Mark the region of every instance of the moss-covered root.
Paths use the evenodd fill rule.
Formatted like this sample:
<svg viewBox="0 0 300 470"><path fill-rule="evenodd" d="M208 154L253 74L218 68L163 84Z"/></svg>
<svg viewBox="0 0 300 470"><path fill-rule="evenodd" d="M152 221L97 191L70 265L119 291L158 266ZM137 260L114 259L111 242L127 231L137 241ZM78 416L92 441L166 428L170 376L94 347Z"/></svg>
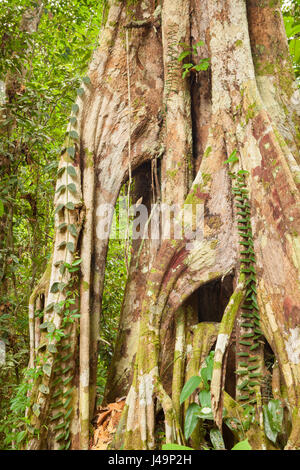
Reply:
<svg viewBox="0 0 300 470"><path fill-rule="evenodd" d="M290 435L287 443L285 447L285 450L299 450L300 448L300 412L299 408L294 408L293 412L292 413L292 431Z"/></svg>
<svg viewBox="0 0 300 470"><path fill-rule="evenodd" d="M155 449L155 398L157 398L161 404L165 417L166 442L174 442L180 444L184 444L184 438L176 411L174 406L172 400L163 388L158 372L158 368L154 367L148 374L136 373L130 390L127 398L126 403L116 435L114 440L113 447L129 450L151 450Z"/></svg>
<svg viewBox="0 0 300 470"><path fill-rule="evenodd" d="M237 286L229 301L224 313L220 327L215 350L214 362L211 386L212 408L216 424L220 429L222 425L223 392L224 386L224 372L226 365L226 355L225 353L229 344L230 337L233 330L237 314L244 298L245 275L241 274L239 278Z"/></svg>
<svg viewBox="0 0 300 470"><path fill-rule="evenodd" d="M181 444L185 443L183 434L179 420L179 416L178 415L171 399L166 392L163 387L161 383L158 383L157 390L157 395L163 409L165 417L165 423L166 443L172 443L170 442Z"/></svg>
<svg viewBox="0 0 300 470"><path fill-rule="evenodd" d="M34 367L34 365L37 349L39 345L38 342L39 335L36 333L41 333L37 330L39 329L38 318L35 318L35 310L37 307L38 300L40 295L43 294L46 296L48 291L50 282L51 270L52 261L53 257L51 256L43 275L37 285L34 289L30 297L29 302L29 325L30 347L30 354L29 367Z"/></svg>
<svg viewBox="0 0 300 470"><path fill-rule="evenodd" d="M176 314L176 340L174 354L173 376L172 383L172 399L173 405L175 409L180 423L182 424L182 417L180 401L180 395L183 385L184 374L185 358L185 331L186 327L185 322L185 310L184 306L179 308Z"/></svg>

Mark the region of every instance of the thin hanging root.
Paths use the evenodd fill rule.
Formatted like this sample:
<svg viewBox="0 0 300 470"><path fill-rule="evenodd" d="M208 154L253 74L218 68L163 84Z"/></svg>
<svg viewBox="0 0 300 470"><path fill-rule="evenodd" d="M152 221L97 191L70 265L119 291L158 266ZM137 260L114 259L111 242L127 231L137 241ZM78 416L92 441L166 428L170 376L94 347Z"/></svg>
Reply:
<svg viewBox="0 0 300 470"><path fill-rule="evenodd" d="M166 443L172 443L185 444L184 436L181 428L179 420L179 416L177 415L176 410L171 399L166 392L163 387L159 381L157 388L157 395L159 399L163 409L165 417L165 425L166 439Z"/></svg>
<svg viewBox="0 0 300 470"><path fill-rule="evenodd" d="M90 375L90 352L91 318L90 306L91 302L90 295L91 290L89 287L91 283L91 258L93 238L94 207L94 186L95 182L94 165L89 165L84 168L83 175L83 185L82 190L85 203L85 219L82 233L81 252L81 267L80 298L80 348L79 352L80 370L79 398L80 420L80 448L83 450L88 450L89 444L89 428L90 418L89 414L90 408L90 393L89 389Z"/></svg>
<svg viewBox="0 0 300 470"><path fill-rule="evenodd" d="M212 408L216 424L221 429L222 424L223 402L224 374L224 370L226 366L226 355L225 353L229 344L229 340L235 324L236 316L244 298L244 289L245 275L241 274L239 278L238 284L228 303L223 316L216 344L211 388Z"/></svg>
<svg viewBox="0 0 300 470"><path fill-rule="evenodd" d="M180 400L180 393L182 389L183 385L184 372L185 358L185 316L186 310L184 306L183 306L178 309L176 316L176 337L174 355L173 377L172 380L172 400L179 422L182 423L181 409Z"/></svg>
<svg viewBox="0 0 300 470"><path fill-rule="evenodd" d="M29 300L29 325L30 347L30 355L29 366L30 368L34 367L34 363L36 354L37 345L35 339L36 334L35 333L36 330L35 325L35 315L36 303L38 296L42 294L46 295L48 291L49 287L51 273L52 255L43 274L43 275L35 288L32 293Z"/></svg>

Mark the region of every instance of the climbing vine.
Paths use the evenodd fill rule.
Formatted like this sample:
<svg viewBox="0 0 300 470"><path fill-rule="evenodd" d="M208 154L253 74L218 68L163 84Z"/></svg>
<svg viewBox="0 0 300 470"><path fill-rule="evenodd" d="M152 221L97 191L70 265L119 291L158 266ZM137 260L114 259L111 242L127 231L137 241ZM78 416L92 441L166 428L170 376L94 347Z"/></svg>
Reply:
<svg viewBox="0 0 300 470"><path fill-rule="evenodd" d="M76 333L77 320L80 316L79 311L78 290L81 259L76 258L77 244L83 220L84 212L80 199L81 189L76 185L80 183L80 170L76 165L75 161L79 136L76 130L78 124L76 115L79 111L79 106L76 102L72 107L72 115L69 119L69 125L61 158L61 165L58 171L57 198L55 212L57 220L56 227L58 238L58 244L56 248L58 260L54 262L54 267L49 294L50 301L47 300L44 311L45 321L40 325L40 329L48 331L46 337L42 338L39 347L41 349L47 346L47 351L36 359L36 364L42 361L42 382L39 386L38 391L41 395L38 400L37 391L32 396L32 412L38 418L41 412L41 408L45 403L45 396L51 392L54 402L50 404L48 412L49 429L54 435L60 450L68 450L71 444L70 430L73 408L73 386L75 365L74 358L76 342L71 340ZM86 91L83 86L76 91L80 99ZM88 77L83 77L83 84L89 85L90 81ZM40 430L36 429L34 435L38 434Z"/></svg>
<svg viewBox="0 0 300 470"><path fill-rule="evenodd" d="M257 387L260 387L261 370L261 362L258 352L263 341L260 326L260 321L259 308L257 302L257 282L255 264L255 257L252 228L251 225L251 207L247 189L246 178L249 172L245 170L239 170L237 173L229 172L229 176L234 180L232 190L235 200L237 212L237 221L238 231L240 238L239 244L241 245L240 258L240 273L244 273L245 277L245 285L246 289L244 302L241 307L241 333L239 339L239 350L237 354L240 360L239 361L236 373L241 380L237 387L239 391L237 398L238 402L242 402L242 406L253 405L257 404ZM235 163L239 161L235 150L226 161L226 163Z"/></svg>

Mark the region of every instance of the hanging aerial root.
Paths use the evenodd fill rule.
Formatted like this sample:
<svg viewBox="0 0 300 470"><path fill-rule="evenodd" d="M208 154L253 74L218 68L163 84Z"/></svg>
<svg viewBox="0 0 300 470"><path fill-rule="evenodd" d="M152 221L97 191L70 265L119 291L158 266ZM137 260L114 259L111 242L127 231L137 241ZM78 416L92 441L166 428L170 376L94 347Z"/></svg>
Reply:
<svg viewBox="0 0 300 470"><path fill-rule="evenodd" d="M186 310L184 306L179 308L176 314L175 323L176 321L176 337L174 355L173 375L172 382L172 401L178 418L180 423L182 423L181 409L180 400L180 395L183 385L184 374L185 356L185 348L186 350L185 340L186 336L185 331L186 328L185 319Z"/></svg>
<svg viewBox="0 0 300 470"><path fill-rule="evenodd" d="M30 355L29 366L30 368L34 367L35 358L38 345L36 340L37 336L36 331L38 326L35 316L35 312L37 304L38 297L43 294L45 295L45 303L46 301L46 296L49 288L51 272L52 256L48 263L44 273L41 278L37 285L34 289L29 299L29 326L30 348Z"/></svg>
<svg viewBox="0 0 300 470"><path fill-rule="evenodd" d="M245 293L244 294L245 286L245 275L241 274L236 288L229 301L224 313L220 327L215 352L211 388L212 408L216 424L221 429L222 424L223 404L224 376L226 365L226 353L234 326L237 314L242 303Z"/></svg>

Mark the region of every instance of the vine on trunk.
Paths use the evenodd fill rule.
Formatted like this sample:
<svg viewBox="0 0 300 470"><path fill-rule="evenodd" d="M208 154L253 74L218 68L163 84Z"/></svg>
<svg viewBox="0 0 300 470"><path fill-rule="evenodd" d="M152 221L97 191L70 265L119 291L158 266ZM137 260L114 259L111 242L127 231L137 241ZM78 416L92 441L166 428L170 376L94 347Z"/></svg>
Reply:
<svg viewBox="0 0 300 470"><path fill-rule="evenodd" d="M240 359L236 373L240 377L244 379L237 387L240 393L237 397L238 402L242 402L242 406L253 405L257 403L256 393L257 389L260 385L261 372L259 370L261 366L260 361L260 356L256 354L258 349L263 342L262 337L263 334L260 328L260 321L259 308L257 302L257 292L256 285L257 283L255 265L255 256L253 238L250 215L251 213L251 207L246 182L246 176L250 173L245 170L239 170L237 173L229 172L229 176L235 181L232 190L236 202L238 231L241 239L239 242L242 248L240 252L240 261L241 263L240 272L245 274L245 284L246 290L244 302L241 306L242 332L239 342L241 346L245 347L246 351L241 351L237 353ZM225 163L233 163L238 162L238 158L235 150Z"/></svg>

